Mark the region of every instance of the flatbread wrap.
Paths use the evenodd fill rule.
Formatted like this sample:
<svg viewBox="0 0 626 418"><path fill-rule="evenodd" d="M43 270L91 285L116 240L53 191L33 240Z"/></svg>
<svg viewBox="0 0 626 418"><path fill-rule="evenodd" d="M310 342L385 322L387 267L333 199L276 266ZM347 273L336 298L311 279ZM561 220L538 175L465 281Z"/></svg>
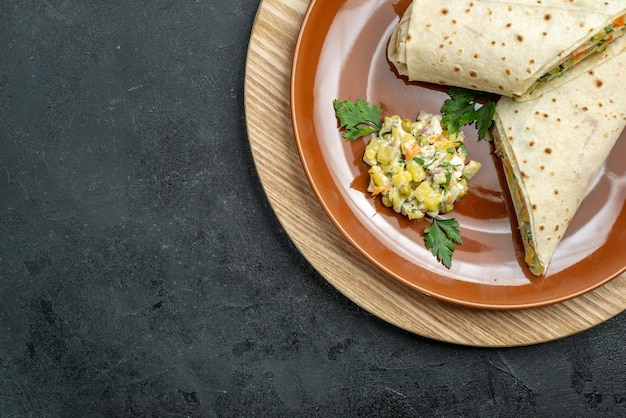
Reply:
<svg viewBox="0 0 626 418"><path fill-rule="evenodd" d="M606 52L611 58L600 65L548 92L535 100L520 102L503 96L496 105L493 134L496 152L501 158L507 183L510 191L525 252L525 261L534 275L545 275L557 247L596 176L626 126L626 96L623 89L626 84L626 37L613 44Z"/></svg>
<svg viewBox="0 0 626 418"><path fill-rule="evenodd" d="M388 59L400 75L407 76L409 80L441 84L489 92L522 100L531 99L563 83L562 75L571 72L580 74L601 63L605 56L600 54L614 41L626 33L626 2L622 0L473 0L469 1L449 0L413 0L392 33L387 50ZM581 65L591 59L591 65Z"/></svg>

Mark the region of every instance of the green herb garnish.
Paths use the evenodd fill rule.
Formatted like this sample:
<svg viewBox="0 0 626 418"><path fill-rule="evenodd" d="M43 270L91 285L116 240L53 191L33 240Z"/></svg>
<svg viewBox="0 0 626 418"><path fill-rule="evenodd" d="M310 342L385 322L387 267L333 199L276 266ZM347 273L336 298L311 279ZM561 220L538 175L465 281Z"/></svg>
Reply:
<svg viewBox="0 0 626 418"><path fill-rule="evenodd" d="M478 100L486 95L482 92L456 87L452 87L447 91L451 98L446 100L441 108L442 115L442 123L450 133L457 133L461 126L475 123L479 133L479 141L485 138L492 123L495 113L496 104L493 100L488 100L481 106Z"/></svg>
<svg viewBox="0 0 626 418"><path fill-rule="evenodd" d="M425 245L432 253L445 267L449 269L452 263L452 256L455 249L454 243L462 245L462 240L459 229L459 224L457 220L453 218L447 219L433 218L432 224L424 229L425 235Z"/></svg>
<svg viewBox="0 0 626 418"><path fill-rule="evenodd" d="M382 109L377 105L373 105L362 99L357 99L355 103L349 100L341 101L335 99L333 103L336 115L340 123L340 128L344 130L342 136L351 141L374 133L378 133L381 129L381 119Z"/></svg>

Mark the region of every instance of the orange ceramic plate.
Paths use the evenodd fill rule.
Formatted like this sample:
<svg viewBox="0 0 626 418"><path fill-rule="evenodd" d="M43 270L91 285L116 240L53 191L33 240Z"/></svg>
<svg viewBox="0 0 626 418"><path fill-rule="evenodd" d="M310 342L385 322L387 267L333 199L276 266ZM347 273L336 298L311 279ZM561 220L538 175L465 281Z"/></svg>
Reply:
<svg viewBox="0 0 626 418"><path fill-rule="evenodd" d="M602 285L626 270L623 247L626 243L626 166L619 157L626 154L626 140L623 135L569 228L545 277L534 277L524 265L522 244L513 219L510 202L497 159L492 156L489 142L477 140L475 128L465 128L466 144L470 157L483 163L483 168L470 183L470 194L457 204L452 215L460 222L464 244L455 251L451 270L443 267L424 246L423 228L429 224L427 220L409 221L366 193L368 180L367 165L361 161L366 141L349 142L341 138L332 103L334 99L344 100L362 98L382 107L383 114L414 118L421 109L436 114L447 97L445 87L408 82L395 73L386 58L386 46L394 27L410 2L406 0L345 0L329 1L313 0L305 17L294 56L292 80L292 116L295 135L302 163L311 185L325 211L345 237L368 259L388 274L406 285L443 300L467 306L494 309L511 309L537 307L571 299Z"/></svg>

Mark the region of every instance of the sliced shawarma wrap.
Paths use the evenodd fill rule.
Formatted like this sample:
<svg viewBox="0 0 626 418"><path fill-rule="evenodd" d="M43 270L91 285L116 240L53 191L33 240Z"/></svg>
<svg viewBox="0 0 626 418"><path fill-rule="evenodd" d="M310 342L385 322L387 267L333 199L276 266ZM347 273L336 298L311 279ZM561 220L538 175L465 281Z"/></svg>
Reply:
<svg viewBox="0 0 626 418"><path fill-rule="evenodd" d="M582 64L591 58L593 67L601 63L606 55L600 55L608 45L626 33L626 2L622 0L482 0L463 1L455 0L413 0L392 34L387 51L388 58L400 74L407 76L410 80L434 83L490 92L522 100L527 100L563 83L562 75L571 72L582 74L588 67Z"/></svg>
<svg viewBox="0 0 626 418"><path fill-rule="evenodd" d="M626 96L623 90L626 82L626 36L611 46L615 51L607 51L613 58L534 100L519 102L503 96L496 105L494 139L497 153L501 157L506 178L512 198L525 251L525 260L534 275L544 275L559 244L594 179L626 126Z"/></svg>

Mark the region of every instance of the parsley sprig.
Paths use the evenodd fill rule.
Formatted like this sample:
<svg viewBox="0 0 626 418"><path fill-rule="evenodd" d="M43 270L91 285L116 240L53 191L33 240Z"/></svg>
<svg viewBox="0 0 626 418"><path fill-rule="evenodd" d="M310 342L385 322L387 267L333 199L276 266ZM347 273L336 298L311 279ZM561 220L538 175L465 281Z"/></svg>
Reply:
<svg viewBox="0 0 626 418"><path fill-rule="evenodd" d="M447 219L437 218L432 218L432 224L424 229L425 237L425 245L427 249L431 250L432 254L447 268L451 268L453 253L455 249L455 244L462 245L462 239L460 234L458 221L454 218Z"/></svg>
<svg viewBox="0 0 626 418"><path fill-rule="evenodd" d="M381 127L381 119L382 109L377 105L371 105L368 101L361 99L357 99L355 103L349 100L341 101L335 99L333 105L338 119L340 123L340 128L344 130L342 136L346 139L352 141L357 139L380 131Z"/></svg>
<svg viewBox="0 0 626 418"><path fill-rule="evenodd" d="M489 96L482 92L456 87L450 87L448 91L450 98L446 100L441 108L442 115L442 122L449 132L454 133L458 132L461 126L475 123L478 130L479 141L485 138L492 123L495 115L496 103L489 98ZM481 106L480 102L481 100L486 100Z"/></svg>

